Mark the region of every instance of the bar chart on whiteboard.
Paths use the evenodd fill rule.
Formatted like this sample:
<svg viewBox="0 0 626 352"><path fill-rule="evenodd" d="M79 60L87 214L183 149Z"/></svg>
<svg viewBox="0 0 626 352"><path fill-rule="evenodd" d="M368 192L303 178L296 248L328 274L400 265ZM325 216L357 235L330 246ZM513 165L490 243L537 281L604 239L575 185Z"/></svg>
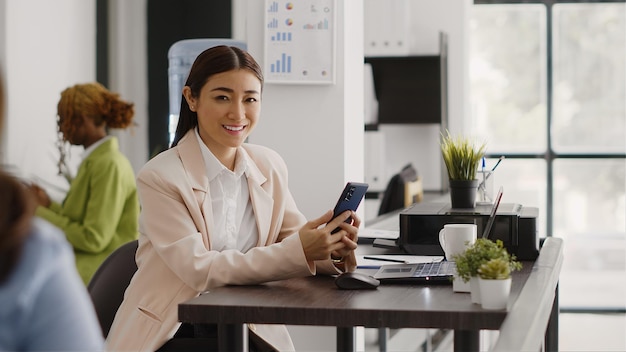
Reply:
<svg viewBox="0 0 626 352"><path fill-rule="evenodd" d="M310 84L333 84L335 79L335 0L307 0L289 1L265 0L264 73L265 81L271 83Z"/></svg>

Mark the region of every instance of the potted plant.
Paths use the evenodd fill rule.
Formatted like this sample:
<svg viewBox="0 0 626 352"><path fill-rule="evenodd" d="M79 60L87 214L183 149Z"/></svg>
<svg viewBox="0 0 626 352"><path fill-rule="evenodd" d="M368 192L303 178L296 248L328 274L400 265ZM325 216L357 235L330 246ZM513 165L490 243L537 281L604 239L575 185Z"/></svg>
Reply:
<svg viewBox="0 0 626 352"><path fill-rule="evenodd" d="M512 271L521 269L521 263L507 253L504 257L492 259L482 264L478 270L478 280L480 288L481 302L483 308L497 310L506 308L510 292L511 282L511 273Z"/></svg>
<svg viewBox="0 0 626 352"><path fill-rule="evenodd" d="M452 257L456 265L457 277L463 281L470 283L470 290L472 302L477 303L481 303L480 290L478 280L478 271L482 264L494 259L500 258L511 264L511 268L517 268L518 266L515 256L511 256L505 248L501 240L492 241L486 238L479 238L463 252Z"/></svg>
<svg viewBox="0 0 626 352"><path fill-rule="evenodd" d="M445 135L442 134L441 146L442 156L447 169L449 180L451 203L451 208L473 208L475 205L476 193L478 185L478 181L476 175L479 164L485 154L486 147L484 143L478 146L467 137L461 136L452 136L448 130Z"/></svg>

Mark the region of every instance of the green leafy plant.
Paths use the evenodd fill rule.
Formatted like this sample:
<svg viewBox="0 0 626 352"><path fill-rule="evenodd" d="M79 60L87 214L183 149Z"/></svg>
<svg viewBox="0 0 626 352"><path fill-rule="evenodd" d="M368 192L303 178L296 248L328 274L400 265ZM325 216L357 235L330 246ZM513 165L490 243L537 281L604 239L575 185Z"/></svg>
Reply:
<svg viewBox="0 0 626 352"><path fill-rule="evenodd" d="M446 134L442 134L441 148L443 159L447 169L450 180L472 180L476 179L476 172L479 164L485 153L486 146L484 143L477 147L469 138L461 136L452 136L448 130Z"/></svg>
<svg viewBox="0 0 626 352"><path fill-rule="evenodd" d="M492 241L485 238L479 238L463 252L452 257L456 264L457 275L465 282L469 281L471 277L479 275L479 270L482 264L486 263L494 259L500 259L506 263L509 269L508 274L509 276L511 271L521 269L521 263L517 262L516 257L512 255L505 249L501 240ZM499 264L493 264L497 266Z"/></svg>

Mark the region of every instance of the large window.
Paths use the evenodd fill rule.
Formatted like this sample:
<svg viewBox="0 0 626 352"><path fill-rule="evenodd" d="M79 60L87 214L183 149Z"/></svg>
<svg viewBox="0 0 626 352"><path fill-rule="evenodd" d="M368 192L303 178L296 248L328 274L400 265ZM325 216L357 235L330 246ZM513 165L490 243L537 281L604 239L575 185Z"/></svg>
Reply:
<svg viewBox="0 0 626 352"><path fill-rule="evenodd" d="M562 309L624 311L626 292L626 4L622 1L545 1L475 0L470 25L470 81L473 133L486 140L491 164L501 155L506 156L494 175L496 184L505 188L504 201L540 208L539 237L556 236L565 239L565 257L560 286L560 301Z"/></svg>

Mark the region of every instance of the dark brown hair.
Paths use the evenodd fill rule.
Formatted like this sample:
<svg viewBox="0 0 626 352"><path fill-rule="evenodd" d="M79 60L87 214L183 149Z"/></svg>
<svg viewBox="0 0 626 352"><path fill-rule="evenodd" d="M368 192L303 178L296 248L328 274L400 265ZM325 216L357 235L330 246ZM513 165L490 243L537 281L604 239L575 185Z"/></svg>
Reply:
<svg viewBox="0 0 626 352"><path fill-rule="evenodd" d="M68 136L64 136L65 141L74 133L76 125L76 120L83 116L92 118L97 126L106 123L107 127L116 128L125 128L131 125L134 115L134 104L125 101L120 98L119 94L112 92L99 83L95 82L80 84L67 88L61 93L61 97L57 105L57 113L59 117L59 124L63 126Z"/></svg>
<svg viewBox="0 0 626 352"><path fill-rule="evenodd" d="M210 48L202 52L195 60L191 68L185 85L190 87L192 96L199 97L201 89L210 78L213 75L237 69L245 69L254 73L261 83L262 87L264 82L262 71L259 65L249 53L237 47L221 45ZM178 123L173 141L171 147L176 146L182 137L190 130L196 127L198 123L196 113L191 111L184 95L181 100L181 105Z"/></svg>
<svg viewBox="0 0 626 352"><path fill-rule="evenodd" d="M35 203L25 186L18 181L13 177L0 170L0 284L4 281L12 271L21 253L24 240L29 232L32 216L33 218L35 207ZM2 125L4 118L4 90L2 77L0 75L0 136L2 131Z"/></svg>
<svg viewBox="0 0 626 352"><path fill-rule="evenodd" d="M0 172L0 284L9 276L21 253L23 243L30 230L31 222L34 215L35 203L25 185L22 184L13 177L1 171Z"/></svg>

